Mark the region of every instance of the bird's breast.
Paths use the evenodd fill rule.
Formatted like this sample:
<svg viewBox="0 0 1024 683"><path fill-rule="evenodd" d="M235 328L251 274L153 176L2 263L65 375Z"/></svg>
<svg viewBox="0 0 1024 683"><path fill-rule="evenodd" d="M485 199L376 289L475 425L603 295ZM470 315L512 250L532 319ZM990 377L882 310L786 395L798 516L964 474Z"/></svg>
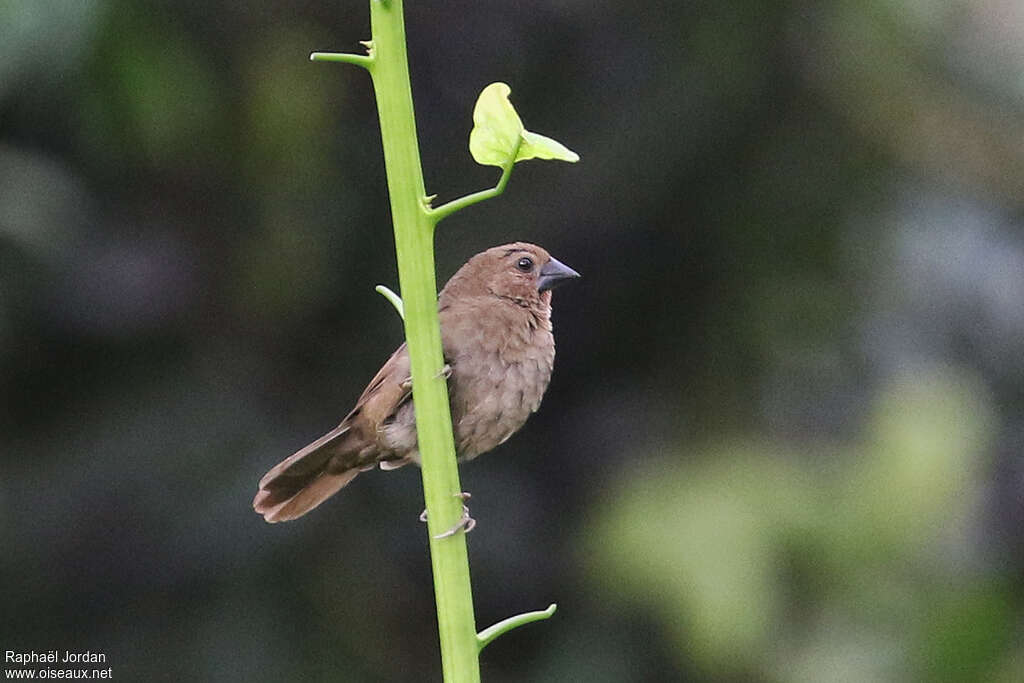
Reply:
<svg viewBox="0 0 1024 683"><path fill-rule="evenodd" d="M493 449L521 428L531 413L538 409L551 377L554 357L554 344L549 330L535 329L523 343L517 343L514 338L487 348L485 344L465 351L454 362L451 387L453 419L457 449L461 459L469 459Z"/></svg>

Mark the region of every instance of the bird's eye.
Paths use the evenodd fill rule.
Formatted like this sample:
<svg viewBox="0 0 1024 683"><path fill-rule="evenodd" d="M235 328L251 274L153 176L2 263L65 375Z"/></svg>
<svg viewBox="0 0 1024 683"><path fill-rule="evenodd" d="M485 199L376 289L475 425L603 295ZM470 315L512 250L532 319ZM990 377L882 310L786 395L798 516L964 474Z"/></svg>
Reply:
<svg viewBox="0 0 1024 683"><path fill-rule="evenodd" d="M529 272L533 267L534 263L532 259L528 257L524 257L519 259L517 263L517 268L524 272Z"/></svg>

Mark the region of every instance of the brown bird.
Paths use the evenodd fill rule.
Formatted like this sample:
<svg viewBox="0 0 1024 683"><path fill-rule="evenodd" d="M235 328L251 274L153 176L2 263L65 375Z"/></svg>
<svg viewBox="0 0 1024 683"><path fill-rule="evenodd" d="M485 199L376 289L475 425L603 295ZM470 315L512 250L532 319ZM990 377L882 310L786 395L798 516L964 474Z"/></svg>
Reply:
<svg viewBox="0 0 1024 683"><path fill-rule="evenodd" d="M580 275L536 245L519 242L489 249L471 258L447 283L439 295L439 313L444 357L449 378L450 403L457 456L463 462L493 449L513 435L538 408L552 373L554 354L551 315L551 287ZM306 514L353 480L359 472L379 466L384 471L419 461L408 352L404 342L390 357L358 399L352 411L334 429L279 463L262 478L252 506L269 522L289 521Z"/></svg>

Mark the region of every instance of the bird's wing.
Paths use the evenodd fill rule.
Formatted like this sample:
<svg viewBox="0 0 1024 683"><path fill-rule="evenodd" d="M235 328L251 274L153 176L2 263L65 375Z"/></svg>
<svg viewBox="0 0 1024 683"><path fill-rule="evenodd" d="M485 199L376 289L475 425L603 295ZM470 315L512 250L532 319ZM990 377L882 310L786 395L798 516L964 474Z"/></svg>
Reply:
<svg viewBox="0 0 1024 683"><path fill-rule="evenodd" d="M384 364L359 397L354 408L340 424L371 425L374 429L396 413L399 407L411 398L412 387L409 357L407 347L403 342Z"/></svg>

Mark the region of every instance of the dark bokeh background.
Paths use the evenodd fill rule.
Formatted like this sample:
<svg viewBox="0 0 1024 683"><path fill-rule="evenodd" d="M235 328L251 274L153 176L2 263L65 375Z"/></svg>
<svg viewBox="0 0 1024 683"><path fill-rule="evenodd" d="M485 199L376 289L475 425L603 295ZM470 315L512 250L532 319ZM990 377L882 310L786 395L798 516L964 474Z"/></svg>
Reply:
<svg viewBox="0 0 1024 683"><path fill-rule="evenodd" d="M408 2L411 67L427 186L442 201L493 184L498 172L474 165L466 146L474 97L489 82L505 80L528 128L558 138L583 156L579 165L532 162L519 165L505 195L446 220L437 237L440 281L478 250L515 239L537 241L585 275L554 297L559 360L544 406L517 437L462 471L479 526L468 539L479 625L558 602L556 618L503 636L482 654L485 681L1024 681L1024 462L1024 6L1016 0L771 2ZM107 654L116 680L422 681L440 678L418 471L365 474L333 501L298 522L268 527L249 507L265 469L335 424L402 336L399 320L372 286L397 286L378 129L369 78L355 67L308 62L310 50L355 50L369 32L366 2L11 0L0 5L0 389L0 650L90 649Z"/></svg>

